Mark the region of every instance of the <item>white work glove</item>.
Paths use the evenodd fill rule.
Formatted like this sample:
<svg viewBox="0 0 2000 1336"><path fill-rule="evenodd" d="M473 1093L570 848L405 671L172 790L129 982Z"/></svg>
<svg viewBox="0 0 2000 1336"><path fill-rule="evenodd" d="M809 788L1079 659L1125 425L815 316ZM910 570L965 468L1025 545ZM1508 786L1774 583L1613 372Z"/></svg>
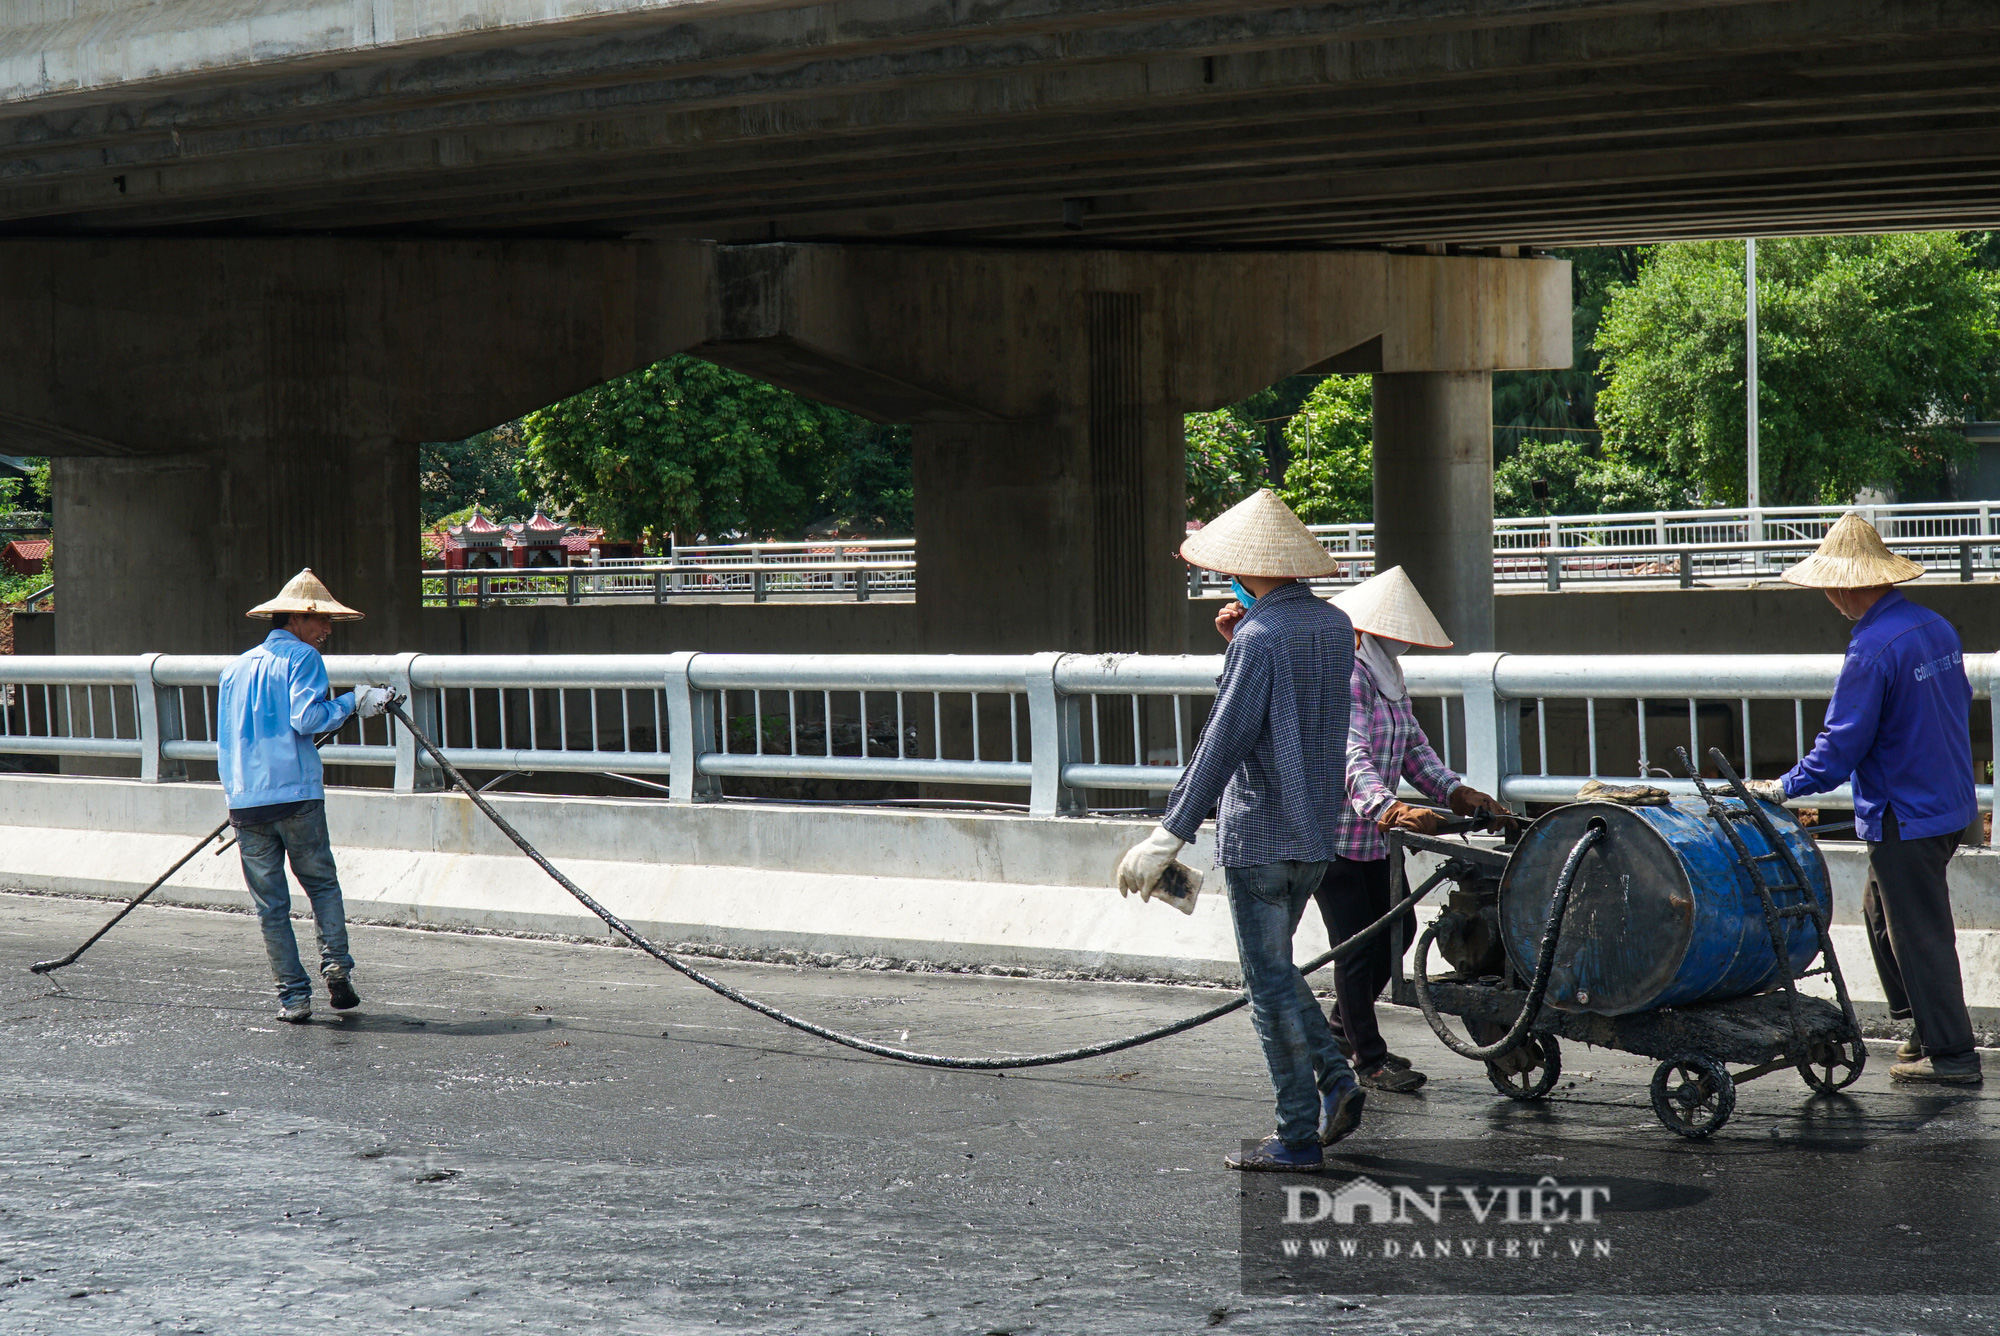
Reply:
<svg viewBox="0 0 2000 1336"><path fill-rule="evenodd" d="M1790 800L1781 782L1776 780L1744 781L1744 788L1754 797L1783 807Z"/></svg>
<svg viewBox="0 0 2000 1336"><path fill-rule="evenodd" d="M375 717L384 713L391 694L387 688L378 686L360 686L354 689L354 717L363 719Z"/></svg>
<svg viewBox="0 0 2000 1336"><path fill-rule="evenodd" d="M1138 892L1143 900L1150 899L1164 871L1186 843L1163 826L1155 827L1145 840L1129 849L1120 861L1116 873L1116 882L1122 897Z"/></svg>

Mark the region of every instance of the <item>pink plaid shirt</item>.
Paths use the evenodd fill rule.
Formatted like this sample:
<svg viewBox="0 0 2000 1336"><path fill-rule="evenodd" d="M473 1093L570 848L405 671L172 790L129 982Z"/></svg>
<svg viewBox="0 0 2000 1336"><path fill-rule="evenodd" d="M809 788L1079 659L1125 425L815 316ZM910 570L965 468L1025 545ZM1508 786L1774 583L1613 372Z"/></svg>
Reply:
<svg viewBox="0 0 2000 1336"><path fill-rule="evenodd" d="M1375 821L1395 798L1397 781L1406 777L1421 793L1442 804L1463 781L1432 749L1415 717L1408 697L1394 701L1383 695L1357 655L1352 670L1346 768L1348 802L1335 826L1334 847L1339 857L1363 862L1386 858L1388 849Z"/></svg>

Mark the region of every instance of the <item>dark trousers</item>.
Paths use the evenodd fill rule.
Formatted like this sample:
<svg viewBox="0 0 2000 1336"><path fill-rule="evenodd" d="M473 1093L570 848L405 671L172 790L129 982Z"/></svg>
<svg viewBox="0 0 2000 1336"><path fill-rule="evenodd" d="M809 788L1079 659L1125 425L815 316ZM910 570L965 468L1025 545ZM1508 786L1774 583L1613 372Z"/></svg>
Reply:
<svg viewBox="0 0 2000 1336"><path fill-rule="evenodd" d="M1375 1000L1391 977L1393 929L1385 931L1371 945L1334 965L1335 1011L1329 1023L1337 1039L1352 1047L1356 1071L1369 1070L1381 1064L1388 1051L1375 1017ZM1334 858L1314 894L1331 943L1336 945L1380 919L1391 907L1388 859L1362 861ZM1402 940L1407 948L1417 933L1414 913L1405 912Z"/></svg>
<svg viewBox="0 0 2000 1336"><path fill-rule="evenodd" d="M1864 890L1863 913L1872 955L1893 1017L1913 1019L1916 1037L1928 1057L1945 1058L1968 1054L1974 1050L1974 1035L1964 996L1946 875L1947 864L1960 839L1957 832L1908 841L1900 838L1893 809L1884 815L1883 841L1869 844L1869 866Z"/></svg>

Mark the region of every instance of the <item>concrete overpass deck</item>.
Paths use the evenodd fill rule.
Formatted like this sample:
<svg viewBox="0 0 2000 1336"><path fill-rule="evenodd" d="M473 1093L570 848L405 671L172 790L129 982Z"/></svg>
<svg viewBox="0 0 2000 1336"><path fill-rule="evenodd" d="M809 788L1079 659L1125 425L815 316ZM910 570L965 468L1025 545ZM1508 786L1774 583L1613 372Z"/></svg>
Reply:
<svg viewBox="0 0 2000 1336"><path fill-rule="evenodd" d="M369 0L29 0L0 8L0 451L56 457L57 579L77 591L59 625L63 653L240 649L246 609L306 565L369 615L349 643L386 651L421 643L415 445L462 438L683 352L880 420L911 424L917 531L925 535L914 635L927 652L1178 652L1186 643L1183 420L1301 372L1371 373L1377 559L1407 568L1462 648L1493 647L1491 374L1567 366L1573 354L1569 266L1536 253L1559 242L1986 225L2000 218L2000 115L1992 98L2000 9L1978 0L1380 0L1293 7L1270 0Z"/></svg>
<svg viewBox="0 0 2000 1336"><path fill-rule="evenodd" d="M1166 246L1260 245L1532 246L1670 237L1990 226L2000 214L1994 85L2000 14L1981 0L1391 0L1301 6L1272 0L1000 0L971 6L927 0L475 0L160 0L30 0L0 17L0 224L17 234L187 232L580 235Z"/></svg>

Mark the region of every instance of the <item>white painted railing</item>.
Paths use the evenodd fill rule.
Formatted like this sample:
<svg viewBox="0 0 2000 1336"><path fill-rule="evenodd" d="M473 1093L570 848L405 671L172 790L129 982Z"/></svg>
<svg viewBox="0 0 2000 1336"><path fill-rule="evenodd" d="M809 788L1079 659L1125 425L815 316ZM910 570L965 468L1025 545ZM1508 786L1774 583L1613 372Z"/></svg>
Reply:
<svg viewBox="0 0 2000 1336"><path fill-rule="evenodd" d="M1777 507L1495 519L1493 559L1496 585L1549 588L1632 583L1710 584L1768 580L1809 553L1841 515L1853 510L1874 522L1890 545L1937 577L1969 581L2000 568L2000 502L1976 501L1869 506ZM607 559L568 569L425 571L425 601L446 606L615 598L668 602L681 597L747 596L755 602L773 597L905 595L916 587L914 538L701 545L650 558ZM1331 587L1352 584L1374 573L1372 523L1310 525L1325 547L1343 560L1339 573L1315 584ZM1190 595L1213 594L1227 587L1227 579L1196 569L1189 573Z"/></svg>
<svg viewBox="0 0 2000 1336"><path fill-rule="evenodd" d="M866 781L1023 790L1030 811L1059 814L1129 805L1172 788L1196 743L1213 695L1220 657L1037 654L1018 656L673 654L661 656L329 656L333 685L380 682L411 696L416 719L458 765L473 770L660 776L655 786L678 802L719 799L726 778ZM1474 656L1410 655L1403 663L1431 741L1474 785L1519 804L1564 802L1590 777L1692 791L1674 756L1678 745L1702 760L1717 746L1746 777L1776 777L1811 746L1841 667L1839 656ZM127 761L151 782L185 778L187 763L215 761L215 687L227 657L145 655L125 657L0 657L0 756ZM350 723L323 753L330 763L394 768L396 789L436 788L439 776L389 720ZM1997 741L1989 717L2000 654L1965 657L1976 700L1972 752L1984 762ZM1845 790L1812 801L1830 809L1852 805ZM1981 809L1991 811L1993 785L1979 785Z"/></svg>
<svg viewBox="0 0 2000 1336"><path fill-rule="evenodd" d="M914 590L914 563L906 554L863 558L831 558L779 563L668 561L658 559L601 561L590 566L532 569L425 570L423 596L426 605L451 607L558 601L573 605L590 598L641 599L663 604L684 597L746 596L758 603L775 596L830 596L864 602L877 594L909 593Z"/></svg>

